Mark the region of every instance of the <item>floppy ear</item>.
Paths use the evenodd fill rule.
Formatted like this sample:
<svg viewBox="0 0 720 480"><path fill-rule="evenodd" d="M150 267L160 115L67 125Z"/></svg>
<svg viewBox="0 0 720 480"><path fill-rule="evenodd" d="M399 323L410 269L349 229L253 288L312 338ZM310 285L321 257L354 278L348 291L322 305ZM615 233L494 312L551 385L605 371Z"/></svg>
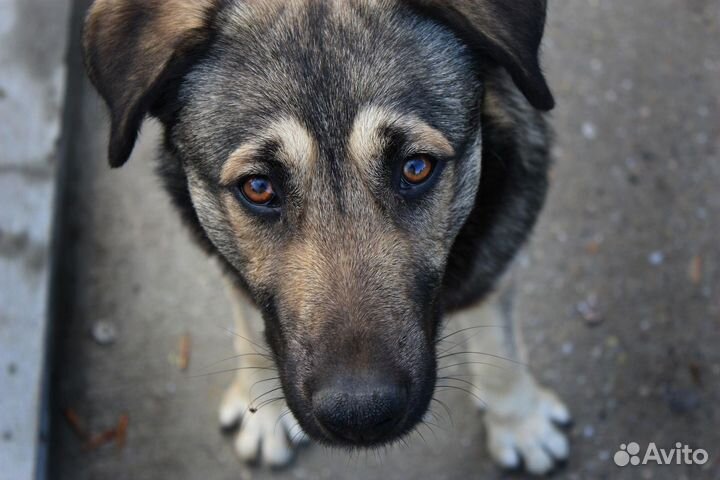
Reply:
<svg viewBox="0 0 720 480"><path fill-rule="evenodd" d="M195 52L210 41L210 25L214 11L219 0L96 0L90 8L84 27L83 44L86 69L92 82L109 107L111 118L111 133L109 149L109 159L112 167L122 166L128 159L133 149L142 121L162 94L169 81L183 74L189 67Z"/></svg>
<svg viewBox="0 0 720 480"><path fill-rule="evenodd" d="M516 85L534 107L541 110L551 110L554 106L554 99L540 68L539 59L539 48L544 29L547 0L404 0L409 4L426 15L439 20L452 29L477 52L490 58L505 68L510 74Z"/></svg>

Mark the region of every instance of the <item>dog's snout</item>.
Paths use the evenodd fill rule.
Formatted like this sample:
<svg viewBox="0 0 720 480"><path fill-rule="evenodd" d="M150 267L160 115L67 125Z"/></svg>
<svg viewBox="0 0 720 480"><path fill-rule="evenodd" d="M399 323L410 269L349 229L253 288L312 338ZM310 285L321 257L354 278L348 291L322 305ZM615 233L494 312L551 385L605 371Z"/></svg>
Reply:
<svg viewBox="0 0 720 480"><path fill-rule="evenodd" d="M382 442L392 435L406 413L408 400L407 388L393 379L377 376L359 379L351 376L338 376L325 384L312 395L314 416L323 428L342 441L362 445Z"/></svg>

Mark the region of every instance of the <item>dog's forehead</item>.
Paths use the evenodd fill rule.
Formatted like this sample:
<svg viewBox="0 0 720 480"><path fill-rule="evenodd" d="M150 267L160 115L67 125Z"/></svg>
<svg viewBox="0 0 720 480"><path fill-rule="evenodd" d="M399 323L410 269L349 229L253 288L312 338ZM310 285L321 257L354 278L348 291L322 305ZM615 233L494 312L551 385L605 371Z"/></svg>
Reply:
<svg viewBox="0 0 720 480"><path fill-rule="evenodd" d="M229 158L249 158L246 146L283 130L291 149L304 145L315 148L314 155L303 155L305 159L320 158L326 161L345 161L349 156L348 146L354 146L356 152L372 147L374 131L382 122L403 117L406 125L417 119L441 132L449 143L455 145L466 134L467 116L474 101L477 79L471 57L461 42L446 28L401 9L395 1L356 0L340 1L296 0L288 2L274 1L233 2L218 17L218 35L207 56L190 74L181 94L188 106L181 120L181 136L193 139L196 157L206 159L206 164L215 170ZM238 169L227 167L224 173Z"/></svg>

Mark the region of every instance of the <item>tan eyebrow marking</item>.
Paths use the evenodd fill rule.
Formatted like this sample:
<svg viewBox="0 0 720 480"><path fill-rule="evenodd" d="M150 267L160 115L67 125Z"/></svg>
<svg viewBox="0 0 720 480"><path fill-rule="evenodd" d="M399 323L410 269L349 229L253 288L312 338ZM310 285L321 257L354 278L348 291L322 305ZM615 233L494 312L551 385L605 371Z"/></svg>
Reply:
<svg viewBox="0 0 720 480"><path fill-rule="evenodd" d="M382 152L386 145L387 139L381 135L381 129L387 127L394 127L406 133L410 141L421 148L439 156L450 157L455 156L455 150L448 140L442 133L414 115L405 115L388 108L375 106L370 106L362 109L356 116L349 139L348 148L351 157L359 165L366 166Z"/></svg>
<svg viewBox="0 0 720 480"><path fill-rule="evenodd" d="M279 145L278 156L281 161L289 166L301 169L309 169L316 162L319 150L316 141L307 129L296 119L289 117L284 117L271 124L253 139L239 146L228 158L222 168L220 180L222 185L230 185L239 179L249 164L253 162L263 147L269 142L275 142Z"/></svg>

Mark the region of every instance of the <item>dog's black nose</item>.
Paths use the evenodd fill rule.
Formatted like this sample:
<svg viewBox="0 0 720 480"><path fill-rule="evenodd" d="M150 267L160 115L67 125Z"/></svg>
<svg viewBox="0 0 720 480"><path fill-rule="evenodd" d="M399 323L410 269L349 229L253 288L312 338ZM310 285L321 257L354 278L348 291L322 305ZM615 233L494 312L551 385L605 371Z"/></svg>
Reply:
<svg viewBox="0 0 720 480"><path fill-rule="evenodd" d="M405 414L408 400L406 387L390 379L384 379L378 376L366 377L340 376L324 384L312 397L315 418L323 427L341 440L355 444L369 444L381 442L392 433Z"/></svg>

